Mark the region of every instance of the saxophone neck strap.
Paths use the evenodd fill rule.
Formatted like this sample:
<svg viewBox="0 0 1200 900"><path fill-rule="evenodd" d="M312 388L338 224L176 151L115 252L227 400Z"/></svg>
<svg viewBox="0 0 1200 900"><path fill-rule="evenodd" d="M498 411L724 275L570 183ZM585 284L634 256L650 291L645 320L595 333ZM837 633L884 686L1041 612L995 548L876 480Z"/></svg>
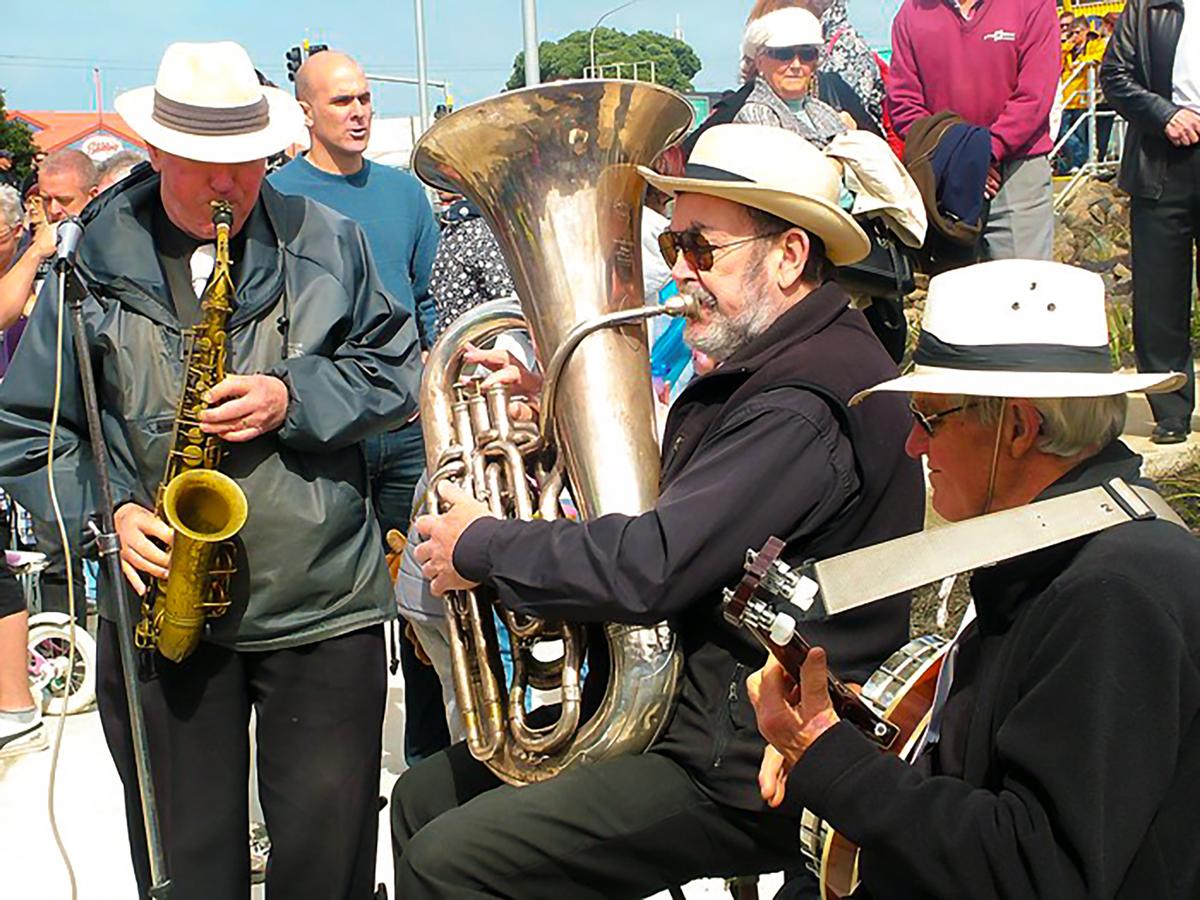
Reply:
<svg viewBox="0 0 1200 900"><path fill-rule="evenodd" d="M1187 527L1162 497L1152 490L1114 479L1100 486L929 530L803 565L791 601L805 620L820 620L951 576L991 565L1133 521L1163 519L1183 528Z"/></svg>

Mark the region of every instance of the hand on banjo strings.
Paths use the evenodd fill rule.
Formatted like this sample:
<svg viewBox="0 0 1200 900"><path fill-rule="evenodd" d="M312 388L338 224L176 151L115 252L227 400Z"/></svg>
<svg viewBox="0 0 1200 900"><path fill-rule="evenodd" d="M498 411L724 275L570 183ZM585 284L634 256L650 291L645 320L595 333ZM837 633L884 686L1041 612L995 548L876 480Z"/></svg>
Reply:
<svg viewBox="0 0 1200 900"><path fill-rule="evenodd" d="M825 651L818 647L809 652L801 668L801 682L797 684L773 655L769 655L765 666L747 678L747 687L759 730L768 743L760 769L759 784L762 797L771 807L777 807L784 799L788 773L820 735L839 721L829 694Z"/></svg>
<svg viewBox="0 0 1200 900"><path fill-rule="evenodd" d="M463 359L465 364L479 364L491 372L481 384L484 389L500 384L508 385L510 393L509 414L514 421L536 422L538 414L543 380L541 375L527 368L517 356L508 350L495 348L486 350L468 344Z"/></svg>
<svg viewBox="0 0 1200 900"><path fill-rule="evenodd" d="M466 579L455 570L453 563L454 550L463 532L476 520L491 515L488 507L466 491L444 480L438 486L438 495L445 507L441 514L419 516L414 523L424 540L414 548L414 557L420 565L423 576L430 581L432 593L439 596L451 591L472 589L477 583Z"/></svg>

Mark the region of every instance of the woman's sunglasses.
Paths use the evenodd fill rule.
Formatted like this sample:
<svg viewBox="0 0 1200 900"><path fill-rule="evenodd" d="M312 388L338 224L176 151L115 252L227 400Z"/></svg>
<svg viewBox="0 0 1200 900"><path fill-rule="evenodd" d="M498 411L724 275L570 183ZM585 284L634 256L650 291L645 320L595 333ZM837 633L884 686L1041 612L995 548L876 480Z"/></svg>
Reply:
<svg viewBox="0 0 1200 900"><path fill-rule="evenodd" d="M821 47L814 45L797 45L786 47L769 47L762 50L763 55L780 62L790 62L798 56L802 63L810 64L815 63L819 60L821 53Z"/></svg>
<svg viewBox="0 0 1200 900"><path fill-rule="evenodd" d="M686 261L697 271L710 271L713 265L715 251L731 248L744 244L782 234L784 232L776 232L754 236L719 245L711 244L702 234L692 231L676 231L666 230L659 234L658 241L661 254L669 266L674 266L680 252L684 254Z"/></svg>

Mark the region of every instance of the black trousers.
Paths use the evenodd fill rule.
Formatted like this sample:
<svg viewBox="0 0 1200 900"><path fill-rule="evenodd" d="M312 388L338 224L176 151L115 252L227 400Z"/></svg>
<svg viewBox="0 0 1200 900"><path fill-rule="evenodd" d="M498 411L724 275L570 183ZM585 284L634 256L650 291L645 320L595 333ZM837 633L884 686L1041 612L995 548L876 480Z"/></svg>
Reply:
<svg viewBox="0 0 1200 900"><path fill-rule="evenodd" d="M698 877L742 875L779 870L799 859L798 824L793 817L740 811L713 803L678 764L656 753L623 757L569 771L552 780L521 788L504 785L460 743L408 770L398 781L392 795L392 833L397 899L503 897L536 900L640 898Z"/></svg>
<svg viewBox="0 0 1200 900"><path fill-rule="evenodd" d="M41 611L67 613L70 607L67 585L66 557L57 524L53 522L34 521L34 532L36 540L35 550L47 555L47 568L40 574ZM81 547L76 543L72 548L72 565L75 583L74 588L75 616L77 624L82 627L87 626L87 611L86 588L82 565Z"/></svg>
<svg viewBox="0 0 1200 900"><path fill-rule="evenodd" d="M268 897L290 900L364 900L372 896L377 842L382 724L386 690L386 661L381 625L293 649L262 652L235 652L204 643L179 666L163 662L160 676L143 683L143 700L173 900L236 900L250 897L248 832L249 718L252 704L256 712L259 789L272 847L266 879ZM148 894L149 866L139 801L115 626L101 619L98 640L98 701L105 738L124 784L127 825L141 898Z"/></svg>
<svg viewBox="0 0 1200 900"><path fill-rule="evenodd" d="M1191 311L1195 263L1200 235L1200 147L1173 148L1167 168L1162 196L1157 200L1133 197L1131 207L1131 237L1133 270L1134 343L1139 372L1179 371L1187 374L1187 383L1176 392L1147 395L1156 420L1189 420L1195 405L1195 384L1191 346Z"/></svg>

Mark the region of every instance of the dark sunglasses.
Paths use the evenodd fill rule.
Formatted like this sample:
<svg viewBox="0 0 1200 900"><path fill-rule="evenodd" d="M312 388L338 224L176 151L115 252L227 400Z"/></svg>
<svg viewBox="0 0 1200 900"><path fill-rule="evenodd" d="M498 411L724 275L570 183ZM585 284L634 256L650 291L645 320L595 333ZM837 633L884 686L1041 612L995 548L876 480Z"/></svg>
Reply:
<svg viewBox="0 0 1200 900"><path fill-rule="evenodd" d="M935 425L939 420L967 409L970 404L965 403L949 409L930 414L923 413L910 401L909 410L918 426L925 432L928 437L933 437Z"/></svg>
<svg viewBox="0 0 1200 900"><path fill-rule="evenodd" d="M702 234L692 231L676 231L666 230L659 234L658 243L662 256L669 266L674 266L680 252L684 254L686 260L697 271L710 271L713 265L715 251L727 249L782 234L782 231L759 235L719 245L711 244Z"/></svg>
<svg viewBox="0 0 1200 900"><path fill-rule="evenodd" d="M797 45L786 47L770 47L762 49L763 54L774 60L782 62L789 62L798 56L803 63L814 63L819 60L821 53L821 47L813 45Z"/></svg>

